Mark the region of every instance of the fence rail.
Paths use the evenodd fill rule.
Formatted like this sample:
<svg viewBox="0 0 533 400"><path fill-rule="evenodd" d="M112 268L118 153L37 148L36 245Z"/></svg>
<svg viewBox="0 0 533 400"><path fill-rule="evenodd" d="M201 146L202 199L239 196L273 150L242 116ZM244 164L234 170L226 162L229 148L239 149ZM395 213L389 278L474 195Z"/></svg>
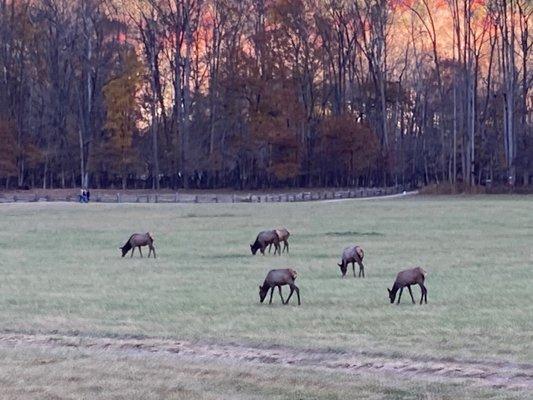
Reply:
<svg viewBox="0 0 533 400"><path fill-rule="evenodd" d="M118 193L114 194L94 194L91 198L91 202L110 203L251 203L274 202L295 202L325 200L372 197L384 196L402 193L406 188L402 186L381 188L358 188L339 190L328 190L324 189L311 191L269 194L214 194L169 193L133 194ZM24 194L5 195L0 193L0 203L27 202L78 202L78 195L57 196L53 195L42 195L30 193Z"/></svg>

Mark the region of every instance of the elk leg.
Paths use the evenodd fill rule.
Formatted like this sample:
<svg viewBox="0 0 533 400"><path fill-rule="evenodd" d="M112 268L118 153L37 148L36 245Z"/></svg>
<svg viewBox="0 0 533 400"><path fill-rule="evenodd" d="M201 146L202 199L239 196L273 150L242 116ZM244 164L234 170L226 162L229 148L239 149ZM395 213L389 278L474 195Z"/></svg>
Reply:
<svg viewBox="0 0 533 400"><path fill-rule="evenodd" d="M299 289L296 285L292 285L294 286L294 291L295 289L298 299L298 305L301 305L300 296Z"/></svg>
<svg viewBox="0 0 533 400"><path fill-rule="evenodd" d="M275 288L273 285L270 289L271 289L270 298L269 304L272 304L273 293Z"/></svg>
<svg viewBox="0 0 533 400"><path fill-rule="evenodd" d="M152 246L151 249L153 251L154 259L156 258L156 254L155 247Z"/></svg>
<svg viewBox="0 0 533 400"><path fill-rule="evenodd" d="M352 266L354 278L356 277L355 268L355 262L352 262Z"/></svg>
<svg viewBox="0 0 533 400"><path fill-rule="evenodd" d="M132 258L134 253L135 247L136 246L132 246L132 248L130 258Z"/></svg>
<svg viewBox="0 0 533 400"><path fill-rule="evenodd" d="M419 284L421 289L422 294L421 296L420 305L422 305L422 303L425 297L425 302L427 305L427 290L423 284Z"/></svg>
<svg viewBox="0 0 533 400"><path fill-rule="evenodd" d="M289 245L288 241L285 241L285 243L287 250L287 254L289 254Z"/></svg>
<svg viewBox="0 0 533 400"><path fill-rule="evenodd" d="M278 284L278 288L279 292L282 302L282 304L286 304L282 295L281 285L280 287Z"/></svg>
<svg viewBox="0 0 533 400"><path fill-rule="evenodd" d="M292 284L290 285L291 291L289 296L287 299L286 303L287 305L294 291L296 292L298 299L298 305L301 305L299 289L296 285Z"/></svg>
<svg viewBox="0 0 533 400"><path fill-rule="evenodd" d="M294 285L290 285L290 293L285 303L286 304L288 304L290 299L291 298L294 291Z"/></svg>
<svg viewBox="0 0 533 400"><path fill-rule="evenodd" d="M141 256L142 259L143 257L141 249L141 246L138 246L139 251Z"/></svg>
<svg viewBox="0 0 533 400"><path fill-rule="evenodd" d="M361 277L361 274L363 279L365 277L364 272L364 264L363 266L362 262L358 261L359 267L360 267L359 272L359 277Z"/></svg>
<svg viewBox="0 0 533 400"><path fill-rule="evenodd" d="M272 243L270 243L268 250L269 254L271 251Z"/></svg>
<svg viewBox="0 0 533 400"><path fill-rule="evenodd" d="M412 292L410 284L408 287L407 285L412 301L412 303L415 304L415 302Z"/></svg>
<svg viewBox="0 0 533 400"><path fill-rule="evenodd" d="M400 299L403 291L403 286L400 290L398 298L397 305L401 304L400 303Z"/></svg>
<svg viewBox="0 0 533 400"><path fill-rule="evenodd" d="M147 257L150 258L151 252L152 252L152 248L153 247L149 246L149 252Z"/></svg>

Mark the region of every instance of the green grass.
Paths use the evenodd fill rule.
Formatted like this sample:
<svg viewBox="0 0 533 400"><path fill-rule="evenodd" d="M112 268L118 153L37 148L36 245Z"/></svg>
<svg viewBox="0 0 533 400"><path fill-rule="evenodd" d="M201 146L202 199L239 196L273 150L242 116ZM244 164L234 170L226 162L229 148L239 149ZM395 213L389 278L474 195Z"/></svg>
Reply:
<svg viewBox="0 0 533 400"><path fill-rule="evenodd" d="M532 197L473 197L421 197L398 200L356 201L316 203L167 205L163 204L17 204L0 206L0 330L22 332L56 332L104 336L134 335L284 345L384 353L392 357L409 356L523 362L533 362L533 277L532 270L533 206ZM303 306L281 306L276 293L274 306L258 303L258 287L269 268L292 267L298 271ZM400 307L389 305L387 291L399 270L419 265L427 269L428 306L411 305L408 293L404 293ZM260 230L285 225L291 233L291 256L252 256L248 247ZM337 263L343 248L355 242L365 249L366 279L341 279ZM120 258L119 248L132 232L154 232L158 259L137 258ZM413 290L416 300L420 295L419 288Z"/></svg>

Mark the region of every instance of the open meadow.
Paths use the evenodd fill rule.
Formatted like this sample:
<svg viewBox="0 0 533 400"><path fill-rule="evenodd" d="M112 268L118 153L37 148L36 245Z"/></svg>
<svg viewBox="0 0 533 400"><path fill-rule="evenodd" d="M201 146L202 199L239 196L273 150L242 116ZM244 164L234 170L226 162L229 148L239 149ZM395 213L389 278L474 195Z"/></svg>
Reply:
<svg viewBox="0 0 533 400"><path fill-rule="evenodd" d="M0 206L0 360L0 398L40 399L115 398L171 399L210 398L342 399L351 398L388 399L525 398L533 396L533 198L525 196L430 197L418 196L394 199L265 204L96 204L56 203L6 204ZM277 291L272 305L259 303L258 288L269 269L286 267L297 269L302 305L298 307L294 296L289 305L281 305ZM413 305L406 290L399 306L389 304L387 292L399 270L420 265L427 271L428 305ZM251 255L249 245L260 230L284 226L290 231L290 255ZM158 259L138 256L121 258L119 248L134 231L153 232ZM338 264L343 247L355 243L365 248L365 279L353 278L351 267L342 281ZM414 286L413 293L418 303L421 290Z"/></svg>

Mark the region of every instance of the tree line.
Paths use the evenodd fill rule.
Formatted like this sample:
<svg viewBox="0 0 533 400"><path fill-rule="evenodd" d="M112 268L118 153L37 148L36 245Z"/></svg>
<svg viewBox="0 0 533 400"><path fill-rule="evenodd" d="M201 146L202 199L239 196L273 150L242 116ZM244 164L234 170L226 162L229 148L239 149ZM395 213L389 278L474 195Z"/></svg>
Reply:
<svg viewBox="0 0 533 400"><path fill-rule="evenodd" d="M0 0L0 183L2 187L195 188L262 188L288 186L388 186L398 184L447 184L464 187L487 184L528 185L533 174L533 69L531 21L533 3L527 0Z"/></svg>

